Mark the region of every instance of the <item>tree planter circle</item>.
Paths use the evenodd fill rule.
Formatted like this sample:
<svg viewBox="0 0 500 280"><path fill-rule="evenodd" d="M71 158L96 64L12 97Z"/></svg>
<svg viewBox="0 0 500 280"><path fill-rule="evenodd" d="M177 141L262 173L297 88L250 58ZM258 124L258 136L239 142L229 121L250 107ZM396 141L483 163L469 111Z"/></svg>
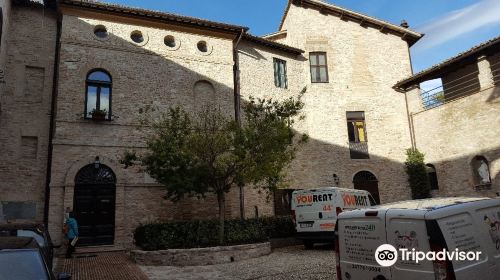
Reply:
<svg viewBox="0 0 500 280"><path fill-rule="evenodd" d="M267 255L271 253L271 246L269 242L261 243L230 246L222 246L203 248L181 249L171 249L154 251L132 250L131 255L132 259L137 263L141 265L154 266L191 266L210 265L233 262Z"/></svg>

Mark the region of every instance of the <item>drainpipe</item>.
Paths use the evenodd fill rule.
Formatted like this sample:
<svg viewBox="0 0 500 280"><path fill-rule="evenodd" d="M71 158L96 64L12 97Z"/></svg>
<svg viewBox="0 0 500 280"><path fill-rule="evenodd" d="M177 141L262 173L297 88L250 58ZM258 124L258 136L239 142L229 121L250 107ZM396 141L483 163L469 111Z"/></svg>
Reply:
<svg viewBox="0 0 500 280"><path fill-rule="evenodd" d="M50 193L51 171L52 160L53 146L53 136L55 132L55 123L56 107L58 87L58 77L60 57L60 49L61 45L60 41L62 25L62 16L60 12L57 12L57 22L56 41L55 56L53 70L53 80L51 101L50 116L49 132L48 147L47 168L46 177L45 192L44 217L44 225L48 228Z"/></svg>
<svg viewBox="0 0 500 280"><path fill-rule="evenodd" d="M240 102L241 98L240 93L240 79L239 60L238 47L245 32L243 28L240 33L233 42L233 75L234 97L234 101L235 119L238 125L241 125L241 121ZM244 217L244 185L240 183L238 184L239 188L240 212L240 217L243 221Z"/></svg>

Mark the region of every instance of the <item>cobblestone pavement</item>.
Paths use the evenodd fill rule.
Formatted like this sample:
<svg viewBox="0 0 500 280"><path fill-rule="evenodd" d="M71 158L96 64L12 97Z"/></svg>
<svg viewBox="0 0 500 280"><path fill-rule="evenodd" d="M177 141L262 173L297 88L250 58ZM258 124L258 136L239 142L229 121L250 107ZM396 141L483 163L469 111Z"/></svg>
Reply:
<svg viewBox="0 0 500 280"><path fill-rule="evenodd" d="M76 255L71 259L67 259L61 258L57 259L55 267L55 273L56 277L59 272L71 273L73 280L147 280L147 278L137 265L130 260L128 255L123 252L111 252L109 253L93 253L82 255Z"/></svg>
<svg viewBox="0 0 500 280"><path fill-rule="evenodd" d="M174 279L199 280L212 279L216 280L243 279L275 280L316 279L335 279L335 263L334 252L331 245L327 246L318 246L313 250L305 250L303 246L296 246L283 248L274 250L272 254L265 256L233 263L205 266L180 267L162 266L157 267L151 266L142 266L140 267L151 280L167 280Z"/></svg>

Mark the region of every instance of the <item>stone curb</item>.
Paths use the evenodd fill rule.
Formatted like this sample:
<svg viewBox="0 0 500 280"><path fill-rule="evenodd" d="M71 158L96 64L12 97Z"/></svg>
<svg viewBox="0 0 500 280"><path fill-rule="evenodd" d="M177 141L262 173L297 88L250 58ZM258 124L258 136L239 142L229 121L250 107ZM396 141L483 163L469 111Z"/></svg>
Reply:
<svg viewBox="0 0 500 280"><path fill-rule="evenodd" d="M267 255L271 253L271 245L269 241L264 243L249 244L230 246L223 246L204 248L182 249L171 249L154 251L132 250L130 256L138 265L155 266L196 266L220 264L233 262Z"/></svg>

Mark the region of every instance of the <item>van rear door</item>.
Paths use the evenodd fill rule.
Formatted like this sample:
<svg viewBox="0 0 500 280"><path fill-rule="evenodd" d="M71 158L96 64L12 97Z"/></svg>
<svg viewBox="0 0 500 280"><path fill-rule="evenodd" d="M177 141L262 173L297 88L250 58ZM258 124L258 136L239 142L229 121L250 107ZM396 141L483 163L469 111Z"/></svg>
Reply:
<svg viewBox="0 0 500 280"><path fill-rule="evenodd" d="M428 239L428 235L425 218L426 211L420 210L409 211L405 209L388 209L386 216L387 243L393 245L398 251L398 261L391 267L392 273L392 279L419 280L435 280L433 262L424 260L416 263L412 260L402 261L401 250L407 250L411 252L413 250L426 252L430 251L430 247Z"/></svg>
<svg viewBox="0 0 500 280"><path fill-rule="evenodd" d="M378 209L362 209L360 210L355 210L342 213L338 222L338 226L339 246L338 250L340 257L340 268L342 275L342 279L384 279L379 276L383 276L387 279L391 279L391 271L389 267L382 267L375 261L375 251L381 245L387 243L385 225L385 220L386 210Z"/></svg>
<svg viewBox="0 0 500 280"><path fill-rule="evenodd" d="M335 201L337 201L337 192L333 190L305 190L307 191L294 192L294 195L292 205L295 211L297 227L296 226L297 232L315 232L334 231L337 217L335 210Z"/></svg>
<svg viewBox="0 0 500 280"><path fill-rule="evenodd" d="M485 245L486 237L483 230L483 221L476 219L467 211L461 211L463 212L445 216L445 217L436 220L437 221L445 239L448 247L448 251L452 252L458 249L458 251L471 252L482 252L479 256L479 261L458 260L454 259L452 261L456 279L473 279L477 277L479 272L487 273L490 267L488 263L488 249ZM487 278L490 277L486 275L481 279L499 279L497 278Z"/></svg>

